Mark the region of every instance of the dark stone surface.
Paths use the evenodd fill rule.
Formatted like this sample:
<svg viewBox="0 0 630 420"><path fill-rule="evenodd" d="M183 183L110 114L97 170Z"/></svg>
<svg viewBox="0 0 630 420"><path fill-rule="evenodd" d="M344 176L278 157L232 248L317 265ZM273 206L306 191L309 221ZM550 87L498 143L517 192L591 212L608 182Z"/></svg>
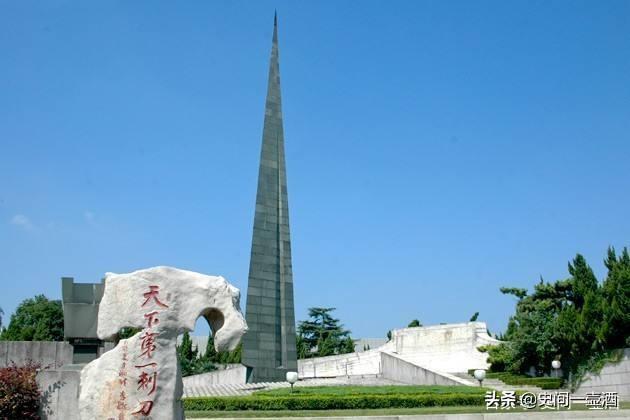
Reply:
<svg viewBox="0 0 630 420"><path fill-rule="evenodd" d="M246 317L249 330L243 339L242 363L249 368L248 382L285 381L286 371L297 371L295 319L294 315L290 233L283 128L281 105L277 25L275 21L270 64L257 192L247 296Z"/></svg>
<svg viewBox="0 0 630 420"><path fill-rule="evenodd" d="M62 277L62 302L64 318L64 338L73 346L73 363L87 363L99 357L104 351L104 342L97 338L97 326L99 305L104 293L104 283L75 283L72 277Z"/></svg>

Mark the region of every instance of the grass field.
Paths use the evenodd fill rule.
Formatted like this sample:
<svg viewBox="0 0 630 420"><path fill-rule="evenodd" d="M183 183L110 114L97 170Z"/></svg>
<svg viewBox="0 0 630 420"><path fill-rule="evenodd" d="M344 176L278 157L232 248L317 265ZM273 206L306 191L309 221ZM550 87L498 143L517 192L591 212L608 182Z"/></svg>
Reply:
<svg viewBox="0 0 630 420"><path fill-rule="evenodd" d="M474 405L430 406L411 408L373 408L329 409L313 410L309 409L297 410L288 410L284 409L272 410L265 409L244 411L240 409L221 411L214 410L202 411L188 410L185 415L189 418L272 418L297 417L370 416L403 415L476 413L498 413L538 411L538 409L532 410L526 410L519 408L508 410L487 410L484 404ZM444 398L453 394L476 396L484 395L488 389L480 387L458 386L414 386L403 385L399 386L339 386L295 387L292 395L290 388L283 388L272 390L259 391L253 394L253 397L264 399L277 397L281 399L291 399L291 395L299 398L313 398L330 396L332 399L347 396L375 396L375 398L396 398L396 396L415 395L429 396L434 395L438 398ZM585 406L581 404L575 404L571 410L586 410ZM630 410L630 402L623 402L620 408Z"/></svg>
<svg viewBox="0 0 630 420"><path fill-rule="evenodd" d="M425 407L427 408L395 409L376 409L354 410L312 410L292 411L288 410L276 411L239 411L219 412L197 411L186 411L186 418L258 418L265 417L269 418L292 417L318 417L353 416L404 415L423 414L454 413L468 413L485 412L485 407Z"/></svg>
<svg viewBox="0 0 630 420"><path fill-rule="evenodd" d="M299 417L321 417L356 416L410 415L427 414L443 414L476 413L496 412L487 410L482 406L458 406L454 407L438 407L383 409L349 410L335 410L321 411L317 410L299 411L291 411L287 410L279 411L239 411L219 412L197 411L186 411L186 418L208 419L213 418L266 418ZM630 410L630 402L622 402L620 408ZM587 408L582 405L577 405L571 410L584 410ZM509 412L534 411L540 410L530 410L516 409ZM500 413L504 413L507 411L496 411Z"/></svg>

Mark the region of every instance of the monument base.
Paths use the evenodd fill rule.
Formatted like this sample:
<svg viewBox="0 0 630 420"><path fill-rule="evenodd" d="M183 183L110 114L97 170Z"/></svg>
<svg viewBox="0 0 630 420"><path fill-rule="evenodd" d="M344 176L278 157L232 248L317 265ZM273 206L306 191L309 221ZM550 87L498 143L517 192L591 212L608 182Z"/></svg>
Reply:
<svg viewBox="0 0 630 420"><path fill-rule="evenodd" d="M40 402L40 415L42 419L52 419L79 420L79 408L78 403L81 371L84 366L83 364L69 364L56 369L48 369L38 372L36 379L42 394Z"/></svg>

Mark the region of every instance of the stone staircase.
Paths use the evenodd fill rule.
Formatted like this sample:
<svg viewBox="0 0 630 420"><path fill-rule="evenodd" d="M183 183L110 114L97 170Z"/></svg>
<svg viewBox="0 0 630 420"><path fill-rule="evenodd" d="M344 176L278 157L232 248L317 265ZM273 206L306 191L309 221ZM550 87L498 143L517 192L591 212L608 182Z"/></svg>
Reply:
<svg viewBox="0 0 630 420"><path fill-rule="evenodd" d="M483 386L489 388L499 391L515 391L517 390L531 392L537 395L539 393L545 391L541 388L533 386L521 385L512 385L506 384L498 379L492 378L488 378L483 381ZM478 382L473 376L466 373L456 373L454 375L460 378L469 380L474 382L478 384Z"/></svg>
<svg viewBox="0 0 630 420"><path fill-rule="evenodd" d="M265 383L245 384L235 384L213 385L205 385L185 386L183 396L186 397L222 396L244 396L251 395L253 392L261 390L268 390L278 388L288 387L291 385L287 382L263 382Z"/></svg>
<svg viewBox="0 0 630 420"><path fill-rule="evenodd" d="M259 383L229 384L222 384L194 385L184 386L184 397L223 396L245 396L250 395L256 391L290 387L289 382L263 382ZM382 378L375 375L363 375L357 376L309 379L299 381L293 386L298 387L349 385L377 386L380 385L401 385L400 383Z"/></svg>

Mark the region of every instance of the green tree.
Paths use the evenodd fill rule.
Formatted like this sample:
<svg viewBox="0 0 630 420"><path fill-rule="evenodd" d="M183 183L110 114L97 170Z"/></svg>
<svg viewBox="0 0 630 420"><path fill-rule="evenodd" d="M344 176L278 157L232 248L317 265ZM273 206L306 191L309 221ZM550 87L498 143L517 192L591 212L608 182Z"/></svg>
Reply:
<svg viewBox="0 0 630 420"><path fill-rule="evenodd" d="M118 334L118 338L119 340L123 339L127 339L130 338L142 330L139 328L125 327L120 330Z"/></svg>
<svg viewBox="0 0 630 420"><path fill-rule="evenodd" d="M214 339L212 334L209 334L206 348L204 353L204 357L208 360L215 362L217 361L217 352L214 345Z"/></svg>
<svg viewBox="0 0 630 420"><path fill-rule="evenodd" d="M64 337L63 322L63 313L61 301L57 300L50 300L43 295L38 295L33 298L24 300L12 315L8 326L0 335L0 340L19 341L63 341Z"/></svg>
<svg viewBox="0 0 630 420"><path fill-rule="evenodd" d="M215 364L204 356L199 356L192 364L191 369L189 375L199 374L208 372L213 371L217 369Z"/></svg>
<svg viewBox="0 0 630 420"><path fill-rule="evenodd" d="M345 354L350 353L354 353L355 349L355 344L354 340L350 337L347 337L343 342L342 348L340 352Z"/></svg>
<svg viewBox="0 0 630 420"><path fill-rule="evenodd" d="M337 343L335 341L332 337L325 337L318 341L317 346L317 357L323 357L332 355L336 354L335 352Z"/></svg>
<svg viewBox="0 0 630 420"><path fill-rule="evenodd" d="M207 347L203 355L200 355L197 346L193 347L193 343L191 338L189 332L185 332L182 337L182 341L177 347L177 355L183 376L188 376L216 370L216 364L221 356L214 349L214 345L212 336L209 336ZM226 356L229 352L225 352ZM238 358L240 359L240 352Z"/></svg>
<svg viewBox="0 0 630 420"><path fill-rule="evenodd" d="M473 322L477 321L479 314L479 312L475 312L471 317L469 321L469 322Z"/></svg>
<svg viewBox="0 0 630 420"><path fill-rule="evenodd" d="M2 329L2 323L4 312L2 308L0 308L0 332Z"/></svg>
<svg viewBox="0 0 630 420"><path fill-rule="evenodd" d="M513 346L511 342L504 342L498 345L494 345L480 346L477 350L488 353L488 363L490 363L490 372L505 372L508 368L508 364L515 358Z"/></svg>
<svg viewBox="0 0 630 420"><path fill-rule="evenodd" d="M572 277L573 302L577 308L582 308L585 303L587 295L596 292L598 287L598 282L591 268L586 262L585 258L581 254L577 254L573 262L568 264L568 270Z"/></svg>
<svg viewBox="0 0 630 420"><path fill-rule="evenodd" d="M190 335L187 330L183 335L182 340L180 345L178 345L176 350L178 361L179 361L182 373L182 376L188 376L195 373L195 362L197 358L197 349L193 349L192 342Z"/></svg>
<svg viewBox="0 0 630 420"><path fill-rule="evenodd" d="M303 359L307 358L311 349L308 346L300 334L299 333L296 337L296 345L297 355L298 359Z"/></svg>
<svg viewBox="0 0 630 420"><path fill-rule="evenodd" d="M224 351L217 353L216 357L215 359L217 363L223 364L227 364L240 363L242 355L242 344L240 344L232 351Z"/></svg>
<svg viewBox="0 0 630 420"><path fill-rule="evenodd" d="M604 262L608 270L608 274L602 286L602 303L603 321L600 335L608 348L620 348L630 346L630 255L627 248L624 248L620 256L617 258L614 248L608 248L608 254Z"/></svg>
<svg viewBox="0 0 630 420"><path fill-rule="evenodd" d="M500 289L501 293L505 294L509 294L513 295L519 299L519 300L524 298L527 294L527 289L508 287L501 287Z"/></svg>
<svg viewBox="0 0 630 420"><path fill-rule="evenodd" d="M564 373L578 373L611 350L629 345L630 327L630 257L626 248L617 256L613 248L609 248L605 263L609 273L601 286L592 270L582 255L578 254L568 265L569 278L551 283L546 282L541 278L530 295L525 289L513 288L501 288L502 293L515 295L518 299L515 314L509 319L507 331L500 337L507 342L488 350L493 371L503 369L516 372L525 372L532 365L541 373L549 372L551 361L557 358L561 360Z"/></svg>
<svg viewBox="0 0 630 420"><path fill-rule="evenodd" d="M408 325L408 327L422 327L422 323L417 319L413 319Z"/></svg>
<svg viewBox="0 0 630 420"><path fill-rule="evenodd" d="M331 314L336 308L328 308L314 307L309 309L309 320L302 321L298 324L299 350L308 357L316 357L343 353L344 341L350 336L350 331L344 329L339 319L333 318Z"/></svg>
<svg viewBox="0 0 630 420"><path fill-rule="evenodd" d="M178 351L181 358L187 360L191 361L197 356L197 350L193 349L192 340L188 331L186 331L183 335L181 344L179 346Z"/></svg>
<svg viewBox="0 0 630 420"><path fill-rule="evenodd" d="M241 363L242 357L242 343L239 343L237 347L232 351L231 352L230 363Z"/></svg>

